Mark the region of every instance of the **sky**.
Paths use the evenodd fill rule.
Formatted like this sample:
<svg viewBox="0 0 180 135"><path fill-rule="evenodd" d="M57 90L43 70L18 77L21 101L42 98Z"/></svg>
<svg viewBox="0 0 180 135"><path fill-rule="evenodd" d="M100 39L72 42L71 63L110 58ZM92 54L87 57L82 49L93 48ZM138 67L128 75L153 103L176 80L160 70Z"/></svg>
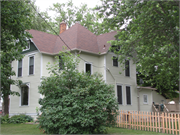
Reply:
<svg viewBox="0 0 180 135"><path fill-rule="evenodd" d="M35 5L37 5L40 9L40 11L45 11L48 7L53 5L53 3L58 3L56 2L61 3L66 3L70 0L36 0ZM89 8L93 8L97 5L100 5L101 3L101 1L99 0L72 0L72 1L75 6L79 6L82 2L83 3L87 4ZM53 17L53 12L48 12L49 15Z"/></svg>

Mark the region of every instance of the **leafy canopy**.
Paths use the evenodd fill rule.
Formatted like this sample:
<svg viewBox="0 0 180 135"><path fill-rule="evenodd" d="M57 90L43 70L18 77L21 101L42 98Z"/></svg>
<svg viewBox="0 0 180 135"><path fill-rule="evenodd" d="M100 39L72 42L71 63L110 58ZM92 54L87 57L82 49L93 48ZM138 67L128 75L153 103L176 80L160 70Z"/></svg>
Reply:
<svg viewBox="0 0 180 135"><path fill-rule="evenodd" d="M114 27L119 28L123 26L122 30L118 32L117 36L117 40L111 42L112 45L120 46L120 51L113 51L117 54L119 54L119 61L124 64L124 59L130 59L132 58L137 65L137 71L141 73L144 77L146 83L156 87L163 92L170 92L174 90L178 87L179 69L179 13L179 3L173 0L167 1L159 0L159 1L125 0L117 1L119 0L102 0L102 6L96 7L96 9L100 12L100 16L106 16L104 20L108 22L109 27Z"/></svg>
<svg viewBox="0 0 180 135"><path fill-rule="evenodd" d="M27 38L30 38L31 36L26 30L30 29L31 17L29 6L27 2L23 1L1 1L1 50L0 54L1 58L1 64L0 68L1 72L1 94L3 94L3 97L7 96L11 94L18 94L17 92L13 92L10 88L10 85L18 83L18 81L13 80L12 81L11 76L15 75L15 71L12 71L11 63L12 61L21 59L23 57L21 54L22 50L28 45L27 40Z"/></svg>
<svg viewBox="0 0 180 135"><path fill-rule="evenodd" d="M48 134L80 134L84 133L88 134L99 133L104 133L108 126L112 126L116 120L116 115L117 115L116 111L118 108L117 100L115 98L114 90L112 86L108 85L102 80L102 76L96 73L97 74L90 75L85 73L81 73L75 68L79 62L79 60L74 58L73 54L67 53L60 53L61 58L64 63L63 67L59 71L59 59L55 65L50 65L48 69L49 69L51 75L42 79L41 85L39 88L39 93L45 97L39 100L39 104L42 105L40 109L42 113L38 119L39 121L39 126ZM114 112L114 114L111 113Z"/></svg>

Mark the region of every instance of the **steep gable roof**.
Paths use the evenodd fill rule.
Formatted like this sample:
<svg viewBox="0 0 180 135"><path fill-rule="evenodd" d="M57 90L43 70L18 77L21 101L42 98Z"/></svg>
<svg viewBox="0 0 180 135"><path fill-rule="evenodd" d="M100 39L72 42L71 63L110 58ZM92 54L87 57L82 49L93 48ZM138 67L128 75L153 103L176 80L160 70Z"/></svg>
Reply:
<svg viewBox="0 0 180 135"><path fill-rule="evenodd" d="M99 53L103 53L107 52L110 46L111 45L106 42L112 40L116 39L113 37L118 33L116 32L112 32L104 34L97 36L95 35L87 29L80 25L81 24L76 23L76 24L72 26L72 27L60 34L60 37L64 40L62 41L58 36L35 30L29 30L30 34L32 34L33 38L32 39L36 46L40 51L41 52L45 53L56 54L63 49L63 46L67 46L63 43L63 41L73 50L75 49L89 52L98 54ZM104 46L105 44L105 48Z"/></svg>

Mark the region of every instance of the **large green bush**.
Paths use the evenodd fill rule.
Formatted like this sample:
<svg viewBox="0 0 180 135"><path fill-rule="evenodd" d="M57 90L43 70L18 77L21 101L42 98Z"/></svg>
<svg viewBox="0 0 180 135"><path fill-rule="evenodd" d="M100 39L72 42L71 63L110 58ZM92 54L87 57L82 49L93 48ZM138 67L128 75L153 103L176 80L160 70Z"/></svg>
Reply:
<svg viewBox="0 0 180 135"><path fill-rule="evenodd" d="M42 105L40 109L42 113L38 119L39 123L39 127L44 130L45 133L50 134L80 134L84 133L88 134L99 133L105 133L108 126L112 126L115 123L117 114L116 111L118 108L117 100L116 100L113 87L107 84L102 80L102 76L98 74L90 75L85 73L81 73L76 69L77 63L78 65L78 60L73 58L73 56L69 53L61 53L61 58L64 63L63 70L59 70L58 64L49 68L51 75L50 77L43 78L43 80L39 89L40 94L44 95L44 98L39 100L39 104ZM114 112L114 115L111 113Z"/></svg>

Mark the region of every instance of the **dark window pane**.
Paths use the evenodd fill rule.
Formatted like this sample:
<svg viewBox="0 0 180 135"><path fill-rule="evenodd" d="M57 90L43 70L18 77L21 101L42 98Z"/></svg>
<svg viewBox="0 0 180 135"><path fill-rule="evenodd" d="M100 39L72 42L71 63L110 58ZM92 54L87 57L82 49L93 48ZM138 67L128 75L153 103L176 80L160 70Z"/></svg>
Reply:
<svg viewBox="0 0 180 135"><path fill-rule="evenodd" d="M18 77L22 76L22 60L19 60L18 63Z"/></svg>
<svg viewBox="0 0 180 135"><path fill-rule="evenodd" d="M59 70L62 70L63 68L63 61L60 55L59 58Z"/></svg>
<svg viewBox="0 0 180 135"><path fill-rule="evenodd" d="M28 105L28 87L26 85L25 87L21 87L21 105Z"/></svg>
<svg viewBox="0 0 180 135"><path fill-rule="evenodd" d="M125 76L130 76L130 69L129 60L126 60L125 65Z"/></svg>
<svg viewBox="0 0 180 135"><path fill-rule="evenodd" d="M86 73L89 73L91 76L91 64L86 63Z"/></svg>
<svg viewBox="0 0 180 135"><path fill-rule="evenodd" d="M18 77L21 77L22 75L22 68L18 68Z"/></svg>
<svg viewBox="0 0 180 135"><path fill-rule="evenodd" d="M131 105L131 96L130 87L128 86L126 86L126 96L127 104L130 105Z"/></svg>
<svg viewBox="0 0 180 135"><path fill-rule="evenodd" d="M118 66L118 61L117 57L113 56L113 66L119 67Z"/></svg>
<svg viewBox="0 0 180 135"><path fill-rule="evenodd" d="M120 104L122 104L122 86L117 86L117 90L118 102Z"/></svg>
<svg viewBox="0 0 180 135"><path fill-rule="evenodd" d="M29 74L34 74L34 57L30 57L29 66Z"/></svg>

